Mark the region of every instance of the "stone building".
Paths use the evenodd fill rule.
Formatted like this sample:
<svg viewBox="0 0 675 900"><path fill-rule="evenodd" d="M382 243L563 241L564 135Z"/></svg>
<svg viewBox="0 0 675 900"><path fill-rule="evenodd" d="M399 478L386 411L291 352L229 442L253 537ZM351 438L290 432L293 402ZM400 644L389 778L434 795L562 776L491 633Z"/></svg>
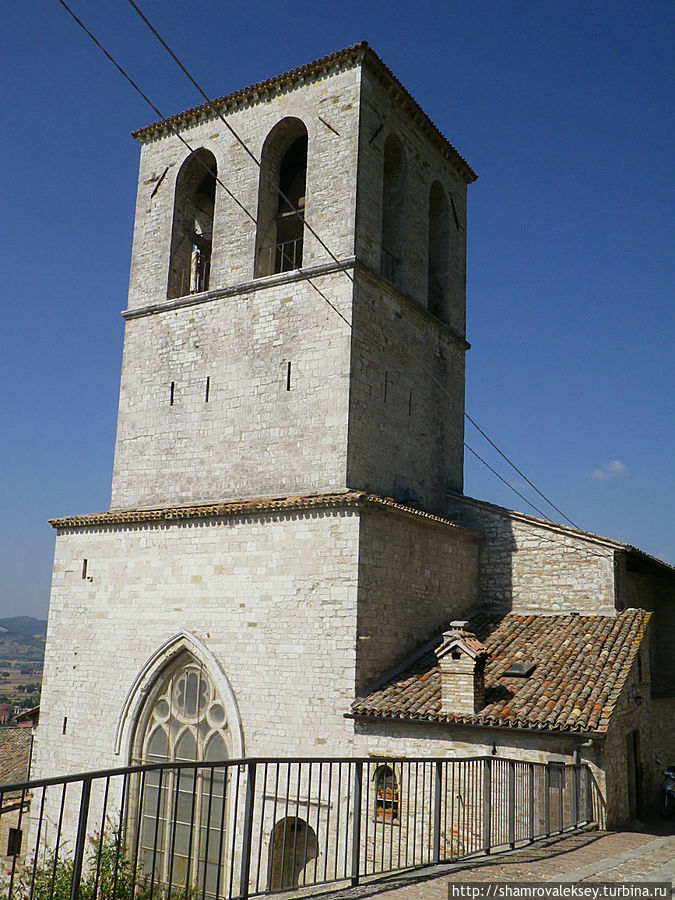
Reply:
<svg viewBox="0 0 675 900"><path fill-rule="evenodd" d="M673 745L673 569L631 547L471 500L463 495L466 193L476 175L372 50L363 43L135 132L141 151L110 510L52 520L57 533L42 696L33 771L44 776L151 760L266 756L462 756L488 753L547 762L588 760L605 795L609 823L625 820L654 798L657 782L650 758Z"/></svg>

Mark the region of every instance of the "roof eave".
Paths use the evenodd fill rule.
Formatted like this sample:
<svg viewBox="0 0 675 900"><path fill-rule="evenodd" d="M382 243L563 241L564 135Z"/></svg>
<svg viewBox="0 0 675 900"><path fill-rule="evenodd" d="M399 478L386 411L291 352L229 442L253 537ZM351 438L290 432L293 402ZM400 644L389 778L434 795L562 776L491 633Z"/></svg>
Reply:
<svg viewBox="0 0 675 900"><path fill-rule="evenodd" d="M350 712L344 714L344 718L360 721L370 721L389 722L394 721L415 724L446 726L461 728L468 728L498 730L503 732L528 734L534 736L542 734L558 736L562 738L577 739L590 739L600 741L604 741L606 737L606 731L586 731L570 729L559 729L547 727L512 725L505 723L490 723L463 721L433 717L420 717L400 715L393 715L389 716L370 713L358 713Z"/></svg>

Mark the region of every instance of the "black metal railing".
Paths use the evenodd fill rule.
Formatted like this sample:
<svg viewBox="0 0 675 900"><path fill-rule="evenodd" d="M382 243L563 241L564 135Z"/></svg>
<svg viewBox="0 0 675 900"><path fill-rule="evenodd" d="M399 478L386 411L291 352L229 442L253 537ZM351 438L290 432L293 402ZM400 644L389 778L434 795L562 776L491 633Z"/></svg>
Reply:
<svg viewBox="0 0 675 900"><path fill-rule="evenodd" d="M401 261L399 257L383 246L381 249L381 273L385 279L395 286L400 287Z"/></svg>
<svg viewBox="0 0 675 900"><path fill-rule="evenodd" d="M178 288L176 294L177 297L182 297L190 294L202 292L208 290L209 286L210 272L210 258L206 256L201 256L196 262L194 266L191 264L181 269L178 278Z"/></svg>
<svg viewBox="0 0 675 900"><path fill-rule="evenodd" d="M303 259L303 236L281 242L260 249L260 261L264 274L274 274L292 271L301 268Z"/></svg>
<svg viewBox="0 0 675 900"><path fill-rule="evenodd" d="M460 759L252 759L213 763L176 763L138 766L0 787L0 839L8 840L2 886L6 900L175 900L201 897L227 900L341 882L356 884L369 876L457 860L531 842L543 837L602 821L602 800L587 765L548 765L491 757Z"/></svg>

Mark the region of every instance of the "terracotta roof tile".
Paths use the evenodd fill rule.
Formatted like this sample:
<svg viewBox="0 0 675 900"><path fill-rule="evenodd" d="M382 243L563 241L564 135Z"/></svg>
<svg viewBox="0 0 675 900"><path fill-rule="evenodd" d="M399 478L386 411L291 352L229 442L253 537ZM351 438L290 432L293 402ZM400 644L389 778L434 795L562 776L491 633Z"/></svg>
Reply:
<svg viewBox="0 0 675 900"><path fill-rule="evenodd" d="M27 780L28 776L32 737L31 728L9 726L0 728L0 784L15 784Z"/></svg>
<svg viewBox="0 0 675 900"><path fill-rule="evenodd" d="M470 627L489 652L485 673L486 705L475 715L441 713L441 678L434 650L430 649L380 687L353 703L352 715L482 725L493 725L562 731L605 732L617 700L643 637L651 614L631 609L612 616L555 615L551 616L509 614L500 618L481 614L471 620ZM528 678L505 677L504 673L511 664L518 661L534 662L536 668Z"/></svg>
<svg viewBox="0 0 675 900"><path fill-rule="evenodd" d="M391 498L359 491L349 491L340 493L309 495L272 498L256 498L187 506L110 510L98 513L62 517L49 520L49 524L56 529L70 529L86 527L149 522L163 522L196 518L218 519L263 513L282 513L299 510L379 508L444 526L479 540L480 535L445 518L398 503Z"/></svg>

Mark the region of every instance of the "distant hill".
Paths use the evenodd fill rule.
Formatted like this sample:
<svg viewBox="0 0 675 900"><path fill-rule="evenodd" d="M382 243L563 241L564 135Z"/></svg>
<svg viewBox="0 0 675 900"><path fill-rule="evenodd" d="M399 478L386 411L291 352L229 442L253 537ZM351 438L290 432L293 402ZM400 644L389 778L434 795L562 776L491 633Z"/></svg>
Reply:
<svg viewBox="0 0 675 900"><path fill-rule="evenodd" d="M30 616L15 616L17 617L0 618L0 635L10 635L45 639L47 622Z"/></svg>

